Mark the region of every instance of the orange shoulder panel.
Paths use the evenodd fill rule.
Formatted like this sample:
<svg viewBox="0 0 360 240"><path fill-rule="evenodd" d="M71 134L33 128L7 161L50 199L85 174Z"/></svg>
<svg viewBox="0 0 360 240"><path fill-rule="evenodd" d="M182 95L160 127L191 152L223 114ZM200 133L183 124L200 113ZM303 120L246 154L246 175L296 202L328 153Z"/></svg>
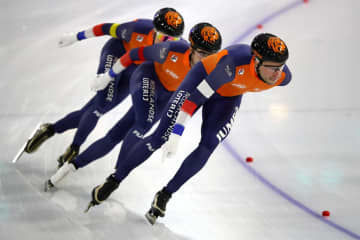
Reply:
<svg viewBox="0 0 360 240"><path fill-rule="evenodd" d="M228 55L228 51L225 49L215 54L213 54L201 60L205 69L208 75L209 74L215 69L215 68L217 64L223 56Z"/></svg>
<svg viewBox="0 0 360 240"><path fill-rule="evenodd" d="M154 29L147 34L142 34L134 32L131 37L130 41L128 42L127 43L124 39L123 41L123 45L126 51L129 51L135 48L144 47L145 47L149 46L153 44L153 37ZM135 64L140 64L145 61L134 61Z"/></svg>
<svg viewBox="0 0 360 240"><path fill-rule="evenodd" d="M170 51L167 58L164 63L154 62L155 71L160 81L165 88L169 91L175 91L179 86L184 79L186 75L190 69L190 65L189 58L190 51L189 49L184 53L174 52Z"/></svg>
<svg viewBox="0 0 360 240"><path fill-rule="evenodd" d="M279 85L285 78L285 73L283 72L280 79L276 83L272 85L266 83L259 79L255 71L254 64L254 57L249 64L237 66L235 70L235 78L230 82L225 84L219 88L216 92L222 96L228 97L237 96L243 94L247 92L258 92L266 90L274 87Z"/></svg>

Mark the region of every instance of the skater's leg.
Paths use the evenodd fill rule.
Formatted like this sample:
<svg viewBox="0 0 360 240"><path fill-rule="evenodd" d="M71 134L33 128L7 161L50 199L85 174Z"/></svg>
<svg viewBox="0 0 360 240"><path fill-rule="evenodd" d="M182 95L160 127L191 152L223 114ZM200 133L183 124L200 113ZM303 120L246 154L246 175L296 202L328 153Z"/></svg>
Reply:
<svg viewBox="0 0 360 240"><path fill-rule="evenodd" d="M59 120L52 124L52 127L55 133L62 133L70 129L72 129L77 128L81 118L84 113L90 108L94 105L95 101L95 96L90 99L90 100L86 105L79 110L72 112L67 115L63 118Z"/></svg>
<svg viewBox="0 0 360 240"><path fill-rule="evenodd" d="M45 182L45 191L48 191L56 186L69 172L73 172L79 168L83 167L95 160L103 156L111 150L116 144L120 142L124 135L122 130L126 131L132 124L134 121L134 114L131 108L126 115L111 129L105 137L99 140L93 144L85 151L77 157L69 162L65 162L51 178Z"/></svg>
<svg viewBox="0 0 360 240"><path fill-rule="evenodd" d="M91 145L82 153L74 160L74 165L75 164L77 168L81 168L87 165L95 160L100 158L104 156L112 150L117 144L121 142L128 131L134 123L135 116L133 108L130 108L123 118L119 121L117 123L106 135L106 136L98 140Z"/></svg>
<svg viewBox="0 0 360 240"><path fill-rule="evenodd" d="M177 114L187 96L182 94L181 92L175 92L167 104L164 111L162 113L159 125L153 133L149 136L143 139L139 138L133 146L129 147L128 151L125 155L125 157L119 155L117 167L115 175L115 178L120 181L124 179L132 170L141 164L145 161L158 149L167 141L170 134L176 121Z"/></svg>
<svg viewBox="0 0 360 240"><path fill-rule="evenodd" d="M87 111L82 117L72 143L68 149L72 153L77 153L73 155L67 155L68 151L64 154L58 159L59 165L60 166L66 161L68 161L76 157L80 147L84 142L88 136L95 127L100 117L112 109L120 103L125 99L129 92L129 79L132 73L135 69L137 65L131 65L126 69L121 74L108 84L108 86L103 90L97 92L94 106Z"/></svg>
<svg viewBox="0 0 360 240"><path fill-rule="evenodd" d="M111 110L119 104L128 96L129 92L129 79L136 67L136 65L130 65L129 67L113 80L112 80L104 90L97 92L94 107L88 110L81 119L76 133L72 143L72 145L80 147L86 139L91 132L95 127L100 117Z"/></svg>
<svg viewBox="0 0 360 240"><path fill-rule="evenodd" d="M135 111L135 122L128 132L122 144L118 159L124 159L128 151L138 140L143 138L143 137L159 119L163 110L172 94L172 92L167 91L160 82L155 72L153 63L145 63L139 66L132 76L130 82L130 89L134 111ZM119 163L117 161L116 167Z"/></svg>
<svg viewBox="0 0 360 240"><path fill-rule="evenodd" d="M198 146L183 162L180 168L175 175L167 185L166 190L171 194L175 192L188 180L199 172L203 168L211 154L216 148L220 142L224 140L229 133L235 117L235 115L239 108L241 101L241 96L239 97L225 98L221 97L208 100L203 107L203 120L201 132L201 139Z"/></svg>
<svg viewBox="0 0 360 240"><path fill-rule="evenodd" d="M49 123L42 124L33 136L28 140L25 150L28 154L36 151L45 141L52 137L56 133L61 133L67 130L72 129L77 127L81 117L88 108L93 104L95 99L93 97L81 110L75 111L69 114L63 118L59 120L53 124Z"/></svg>
<svg viewBox="0 0 360 240"><path fill-rule="evenodd" d="M175 175L167 185L159 192L155 196L150 209L146 214L146 217L151 224L154 224L158 216L162 217L165 215L166 205L172 194L179 190L182 185L201 170L205 165L207 161L220 142L227 136L234 121L235 115L238 110L241 100L241 95L240 97L226 98L221 97L217 99L216 97L210 99L203 105L203 121L201 133L201 139L198 146L183 162L181 166ZM223 134L219 132L226 130L226 133ZM222 137L217 137L220 133Z"/></svg>

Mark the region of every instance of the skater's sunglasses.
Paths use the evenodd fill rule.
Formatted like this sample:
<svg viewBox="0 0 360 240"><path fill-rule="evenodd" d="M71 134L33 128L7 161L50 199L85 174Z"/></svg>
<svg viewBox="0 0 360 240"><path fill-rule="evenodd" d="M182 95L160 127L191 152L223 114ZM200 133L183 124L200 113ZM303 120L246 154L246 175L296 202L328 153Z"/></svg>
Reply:
<svg viewBox="0 0 360 240"><path fill-rule="evenodd" d="M283 71L283 69L285 65L285 63L279 66L275 66L271 65L262 64L262 66L272 71L272 72Z"/></svg>
<svg viewBox="0 0 360 240"><path fill-rule="evenodd" d="M176 41L181 39L180 37L176 37L170 36L166 34L160 32L156 32L156 38L161 41L163 42L168 41Z"/></svg>

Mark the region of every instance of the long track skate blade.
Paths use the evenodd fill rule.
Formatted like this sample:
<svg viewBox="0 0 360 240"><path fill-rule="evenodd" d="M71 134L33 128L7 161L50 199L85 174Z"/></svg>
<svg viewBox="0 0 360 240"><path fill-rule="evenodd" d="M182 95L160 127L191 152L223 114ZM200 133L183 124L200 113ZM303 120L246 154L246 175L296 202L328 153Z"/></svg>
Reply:
<svg viewBox="0 0 360 240"><path fill-rule="evenodd" d="M48 180L44 183L44 192L48 192L55 191L56 189L56 187L51 183L50 179Z"/></svg>
<svg viewBox="0 0 360 240"><path fill-rule="evenodd" d="M20 157L21 157L25 150L25 148L27 144L27 142L24 144L23 144L22 148L21 148L13 159L12 162L13 163L15 164Z"/></svg>
<svg viewBox="0 0 360 240"><path fill-rule="evenodd" d="M28 141L29 140L35 135L36 131L37 130L38 130L41 124L42 123L38 123L36 127L28 138L28 140L24 143L22 147L18 152L14 158L13 157L12 163L16 163L20 158L24 152Z"/></svg>
<svg viewBox="0 0 360 240"><path fill-rule="evenodd" d="M146 213L145 216L148 221L151 225L154 225L157 219L158 218L154 215L150 213L150 211Z"/></svg>
<svg viewBox="0 0 360 240"><path fill-rule="evenodd" d="M91 201L88 205L86 209L85 208L84 213L87 213L90 209L92 207L96 205Z"/></svg>

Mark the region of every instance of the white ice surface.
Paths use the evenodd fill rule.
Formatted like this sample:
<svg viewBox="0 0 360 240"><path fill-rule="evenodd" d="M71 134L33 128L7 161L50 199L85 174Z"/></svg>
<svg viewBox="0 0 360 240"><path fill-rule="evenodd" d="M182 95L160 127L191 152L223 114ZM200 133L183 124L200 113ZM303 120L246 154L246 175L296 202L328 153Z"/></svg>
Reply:
<svg viewBox="0 0 360 240"><path fill-rule="evenodd" d="M282 0L202 1L138 1L71 0L55 1L36 0L30 1L1 1L0 2L0 75L0 127L1 144L0 171L0 239L74 240L85 239L192 239L209 240L216 239L291 240L360 239L360 126L360 104L358 92L360 85L357 72L360 67L359 21L360 0L310 0L308 4L301 4L264 24L263 29L254 31L242 41L247 43L260 31L272 32L284 38L290 50L289 66L293 74L293 80L289 86L260 93L249 94L245 96L231 133L226 143L237 151L233 156L224 145L218 148L202 171L185 185L169 202L166 216L153 226L148 225L143 217L150 205L154 194L172 177L184 158L198 142L201 117L196 115L186 130L180 153L175 159L162 163L160 151L132 173L106 203L94 208L87 214L82 213L90 199L90 189L102 182L111 172L117 157L119 146L104 158L69 176L54 194L42 192L43 183L56 170L56 158L65 151L73 136L73 131L55 137L47 142L35 154L23 156L15 166L11 160L38 122L56 121L66 114L83 106L92 95L88 85L96 72L100 50L107 37L84 41L63 49L56 48L56 38L65 32L75 32L102 22L122 22L141 17L151 18L156 10L169 5L180 11L185 18L186 32L197 22L210 21L222 31L224 48L261 20L293 2ZM102 118L82 149L103 135L128 108L131 101L126 100L123 104ZM332 213L325 221L315 217L277 193L253 175L252 169L299 203L318 214L326 209ZM250 164L242 162L246 156L253 156L254 162ZM342 229L328 225L327 219Z"/></svg>

